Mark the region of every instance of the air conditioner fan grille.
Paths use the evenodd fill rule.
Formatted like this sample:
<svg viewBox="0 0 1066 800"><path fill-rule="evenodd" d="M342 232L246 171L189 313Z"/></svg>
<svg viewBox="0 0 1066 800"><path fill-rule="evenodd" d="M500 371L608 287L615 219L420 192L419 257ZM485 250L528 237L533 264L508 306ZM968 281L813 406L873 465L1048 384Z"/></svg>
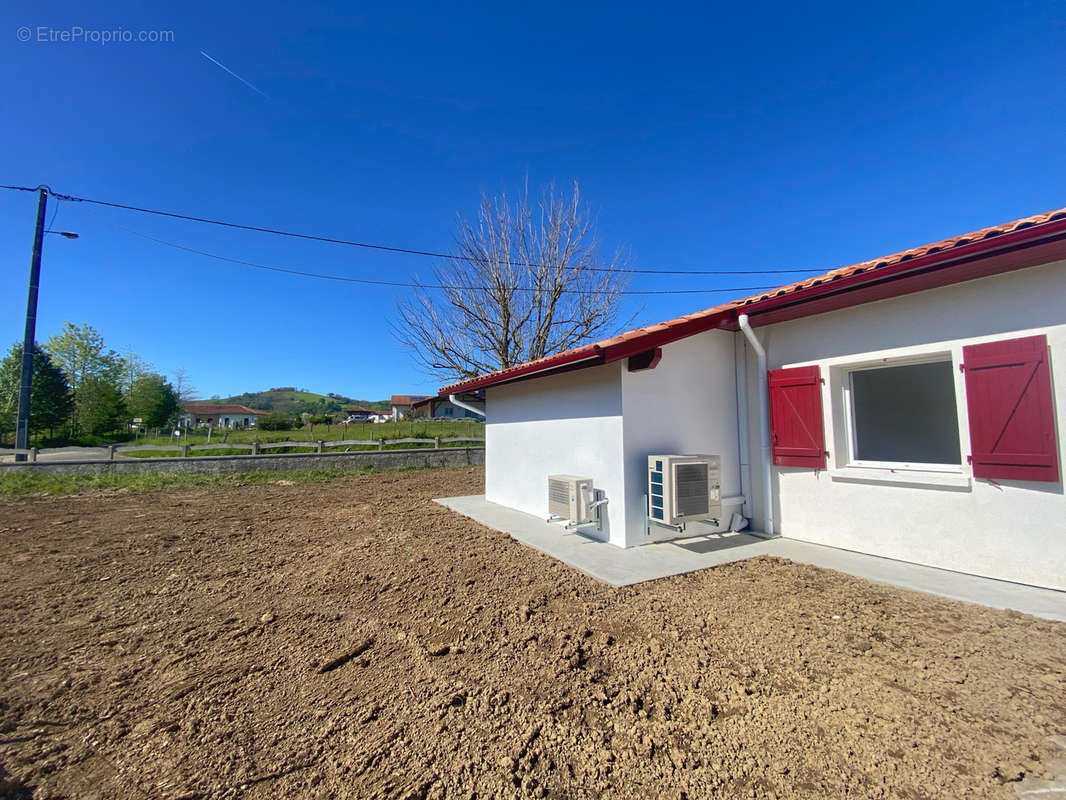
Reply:
<svg viewBox="0 0 1066 800"><path fill-rule="evenodd" d="M561 503L565 504L569 503L569 488L566 481L552 480L549 483L549 498L552 503Z"/></svg>
<svg viewBox="0 0 1066 800"><path fill-rule="evenodd" d="M675 468L675 473L677 504L677 512L679 516L689 516L708 513L709 507L708 484L708 470L706 464L677 464Z"/></svg>

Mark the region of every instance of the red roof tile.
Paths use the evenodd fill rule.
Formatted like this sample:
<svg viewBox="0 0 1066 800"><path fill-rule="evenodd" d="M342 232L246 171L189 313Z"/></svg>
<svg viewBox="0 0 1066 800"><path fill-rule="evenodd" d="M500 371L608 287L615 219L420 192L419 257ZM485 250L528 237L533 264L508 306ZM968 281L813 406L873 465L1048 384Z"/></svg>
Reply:
<svg viewBox="0 0 1066 800"><path fill-rule="evenodd" d="M407 406L423 400L429 399L432 396L418 395L393 395L389 403L393 406Z"/></svg>
<svg viewBox="0 0 1066 800"><path fill-rule="evenodd" d="M255 410L242 405L228 404L188 403L183 406L185 411L189 413L216 414L243 414L264 415L270 412L259 410Z"/></svg>
<svg viewBox="0 0 1066 800"><path fill-rule="evenodd" d="M524 376L594 360L601 364L625 356L622 345L640 345L668 332L676 333L672 341L715 327L725 313L745 313L748 307L821 287L834 290L839 282L858 276L864 276L934 254L953 254L959 248L1066 219L1066 207L1056 210L1012 221L879 258L832 270L820 275L654 325L628 331L613 337L556 354L455 383L441 389L442 394L489 386ZM613 358L608 354L614 349ZM1034 231L1034 237L1042 232Z"/></svg>

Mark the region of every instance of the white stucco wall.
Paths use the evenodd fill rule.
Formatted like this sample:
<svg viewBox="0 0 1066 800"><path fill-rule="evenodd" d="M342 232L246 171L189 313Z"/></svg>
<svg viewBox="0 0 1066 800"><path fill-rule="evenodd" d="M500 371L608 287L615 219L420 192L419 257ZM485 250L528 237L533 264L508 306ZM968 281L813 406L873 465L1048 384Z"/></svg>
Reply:
<svg viewBox="0 0 1066 800"><path fill-rule="evenodd" d="M829 470L820 472L791 468L774 468L776 529L784 536L948 569L1066 590L1066 502L1062 483L975 480L966 463L944 485L917 473L910 483L887 482L847 468L849 458L840 389L843 367L861 362L937 353L949 353L954 367L962 460L970 453L964 377L958 370L963 345L1042 333L1048 336L1056 408L1061 472L1066 414L1066 261L755 329L766 350L770 368L819 364L824 382L822 393ZM754 463L759 449L755 362L749 351L750 444ZM763 527L758 483L754 481L755 528Z"/></svg>
<svg viewBox="0 0 1066 800"><path fill-rule="evenodd" d="M490 388L486 391L486 496L487 500L542 517L547 517L547 475L560 473L591 477L608 498L606 525L601 537L623 547L625 543L621 368L618 363Z"/></svg>
<svg viewBox="0 0 1066 800"><path fill-rule="evenodd" d="M249 426L254 426L259 415L247 414L232 414L226 413L219 415L219 422L221 427L230 427L244 425L247 418Z"/></svg>
<svg viewBox="0 0 1066 800"><path fill-rule="evenodd" d="M645 538L643 527L648 454L708 454L721 456L722 497L740 495L740 482L734 350L734 333L715 330L663 346L661 361L654 369L630 373L622 366L622 397L626 498L626 542L630 546L677 536L673 531L653 526L649 528L650 536ZM719 529L700 523L693 523L687 535L711 532ZM726 520L739 505L722 509Z"/></svg>

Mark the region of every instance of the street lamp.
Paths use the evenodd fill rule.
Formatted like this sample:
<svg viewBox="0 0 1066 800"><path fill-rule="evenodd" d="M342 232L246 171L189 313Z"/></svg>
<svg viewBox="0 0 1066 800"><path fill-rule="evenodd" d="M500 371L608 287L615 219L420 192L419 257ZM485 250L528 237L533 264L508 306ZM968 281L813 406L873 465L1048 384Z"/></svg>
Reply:
<svg viewBox="0 0 1066 800"><path fill-rule="evenodd" d="M69 239L78 238L78 234L67 231L45 231L45 215L48 195L51 190L46 186L38 186L39 198L31 262L22 359L15 446L15 450L27 450L29 446L29 424L33 360L42 248L44 232L55 233ZM26 461L26 454L15 453L15 461Z"/></svg>

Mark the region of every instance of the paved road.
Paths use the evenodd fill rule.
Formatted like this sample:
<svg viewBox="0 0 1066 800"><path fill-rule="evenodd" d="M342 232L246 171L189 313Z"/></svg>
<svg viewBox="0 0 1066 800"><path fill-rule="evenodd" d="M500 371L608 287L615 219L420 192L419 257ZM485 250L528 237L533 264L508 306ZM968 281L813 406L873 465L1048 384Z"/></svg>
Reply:
<svg viewBox="0 0 1066 800"><path fill-rule="evenodd" d="M109 452L107 447L83 447L69 446L71 447L43 449L38 452L38 461L60 462L67 461L103 460L109 459ZM13 455L1 455L0 461L10 462L15 460Z"/></svg>

